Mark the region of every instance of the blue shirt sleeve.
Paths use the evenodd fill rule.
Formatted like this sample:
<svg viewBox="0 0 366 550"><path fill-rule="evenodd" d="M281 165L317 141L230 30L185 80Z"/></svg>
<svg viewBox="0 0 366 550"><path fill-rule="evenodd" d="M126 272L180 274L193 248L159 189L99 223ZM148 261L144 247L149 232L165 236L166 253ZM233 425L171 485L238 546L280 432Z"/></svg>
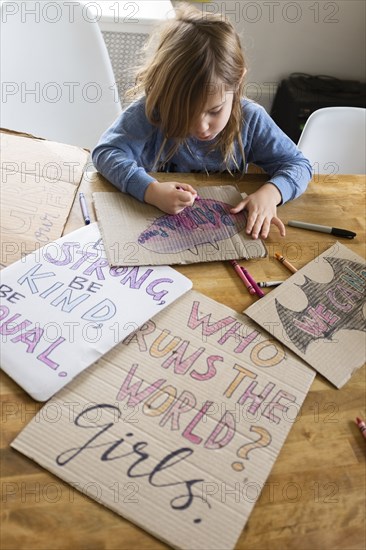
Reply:
<svg viewBox="0 0 366 550"><path fill-rule="evenodd" d="M143 166L142 159L146 144L149 143L149 151L153 152L152 144L155 140L157 132L156 128L149 123L146 118L144 101L139 100L128 107L117 119L111 127L105 131L92 153L92 161L97 170L118 189L133 196L143 202L146 189L156 179L146 173L153 166Z"/></svg>
<svg viewBox="0 0 366 550"><path fill-rule="evenodd" d="M310 163L303 155L291 139L281 130L267 113L264 108L253 102L247 100L243 101L243 125L242 136L247 163L252 163L262 168L269 176L269 181L278 188L282 196L282 204L299 196L305 191L312 176L312 169Z"/></svg>
<svg viewBox="0 0 366 550"><path fill-rule="evenodd" d="M92 159L96 169L118 189L133 196L143 202L147 187L155 179L147 173L153 170L157 155L162 145L163 137L159 129L148 122L145 113L145 99L142 98L129 106L103 135L92 153ZM292 141L275 123L262 106L243 98L242 103L243 117L242 138L245 156L244 162L258 165L269 175L269 179L280 191L283 203L295 198L304 192L312 176L312 170L309 162ZM206 144L193 138L189 140L189 148L180 147L172 160L175 172L202 171ZM225 168L220 150L210 153L208 171L219 171Z"/></svg>

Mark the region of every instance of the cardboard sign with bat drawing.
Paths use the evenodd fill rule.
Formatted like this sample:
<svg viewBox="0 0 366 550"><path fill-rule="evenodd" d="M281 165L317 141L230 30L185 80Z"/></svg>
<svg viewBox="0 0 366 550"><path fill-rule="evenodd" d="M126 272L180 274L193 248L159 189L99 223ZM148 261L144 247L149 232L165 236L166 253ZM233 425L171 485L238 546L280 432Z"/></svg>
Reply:
<svg viewBox="0 0 366 550"><path fill-rule="evenodd" d="M342 244L338 242L305 266L263 299L246 309L245 313L279 340L340 389L365 362L365 311L366 269L364 260Z"/></svg>

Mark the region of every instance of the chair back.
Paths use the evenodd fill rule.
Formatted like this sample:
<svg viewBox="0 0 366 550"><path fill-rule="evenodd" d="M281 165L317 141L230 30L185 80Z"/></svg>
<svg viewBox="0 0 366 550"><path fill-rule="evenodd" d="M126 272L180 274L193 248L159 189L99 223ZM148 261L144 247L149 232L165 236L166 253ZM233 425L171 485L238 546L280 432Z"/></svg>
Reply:
<svg viewBox="0 0 366 550"><path fill-rule="evenodd" d="M298 147L309 160L312 165L314 172L329 174L365 174L366 140L366 109L355 107L326 107L313 112L307 120L300 137Z"/></svg>
<svg viewBox="0 0 366 550"><path fill-rule="evenodd" d="M32 134L39 137L92 149L103 132L122 111L110 59L98 22L86 6L79 2L50 2L29 1L25 2L0 2L1 27L0 40L1 51L0 70L2 86L1 101L1 127Z"/></svg>

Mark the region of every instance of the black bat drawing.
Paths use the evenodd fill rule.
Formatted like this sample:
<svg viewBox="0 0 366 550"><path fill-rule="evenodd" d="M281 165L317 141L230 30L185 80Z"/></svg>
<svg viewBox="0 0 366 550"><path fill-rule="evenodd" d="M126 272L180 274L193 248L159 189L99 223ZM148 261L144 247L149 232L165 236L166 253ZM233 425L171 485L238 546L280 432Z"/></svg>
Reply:
<svg viewBox="0 0 366 550"><path fill-rule="evenodd" d="M319 339L332 340L333 334L342 329L357 330L366 332L365 319L363 312L363 308L365 301L366 277L366 266L356 262L334 257L323 257L331 266L334 273L333 279L327 283L320 283L305 277L305 283L299 286L307 296L308 304L306 308L298 312L285 307L276 299L275 304L278 315L287 334L291 341L304 355L309 344Z"/></svg>

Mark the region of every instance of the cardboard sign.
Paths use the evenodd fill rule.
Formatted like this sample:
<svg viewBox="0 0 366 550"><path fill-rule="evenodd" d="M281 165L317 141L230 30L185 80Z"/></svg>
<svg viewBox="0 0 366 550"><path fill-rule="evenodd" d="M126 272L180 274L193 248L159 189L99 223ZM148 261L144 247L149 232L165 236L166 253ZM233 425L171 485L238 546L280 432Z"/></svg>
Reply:
<svg viewBox="0 0 366 550"><path fill-rule="evenodd" d="M242 195L232 186L199 187L199 197L192 207L187 207L177 215L169 215L150 205L141 203L132 197L121 193L93 193L95 207L110 265L160 265L187 264L223 260L258 258L266 256L266 249L260 240L255 241L245 233L246 213L231 214L230 209L242 200Z"/></svg>
<svg viewBox="0 0 366 550"><path fill-rule="evenodd" d="M365 363L365 305L366 273L365 260L338 242L296 273L265 297L245 310L246 314L262 326L336 386L340 388L348 381L354 372Z"/></svg>
<svg viewBox="0 0 366 550"><path fill-rule="evenodd" d="M46 246L3 270L1 275L0 298L0 333L2 337L1 368L36 400L43 401L50 397L79 373L145 322L192 287L191 281L170 267L149 268L145 267L110 268L106 258L97 224L95 223L84 227Z"/></svg>
<svg viewBox="0 0 366 550"><path fill-rule="evenodd" d="M2 266L10 265L26 254L38 249L61 236L88 158L88 152L77 147L10 133L0 132L1 161L1 253L0 262Z"/></svg>
<svg viewBox="0 0 366 550"><path fill-rule="evenodd" d="M204 550L232 549L245 525L315 376L314 372L278 342L245 317L195 291L190 291L131 335L65 388L41 410L11 445L78 489L176 548ZM48 422L51 411L58 421Z"/></svg>

